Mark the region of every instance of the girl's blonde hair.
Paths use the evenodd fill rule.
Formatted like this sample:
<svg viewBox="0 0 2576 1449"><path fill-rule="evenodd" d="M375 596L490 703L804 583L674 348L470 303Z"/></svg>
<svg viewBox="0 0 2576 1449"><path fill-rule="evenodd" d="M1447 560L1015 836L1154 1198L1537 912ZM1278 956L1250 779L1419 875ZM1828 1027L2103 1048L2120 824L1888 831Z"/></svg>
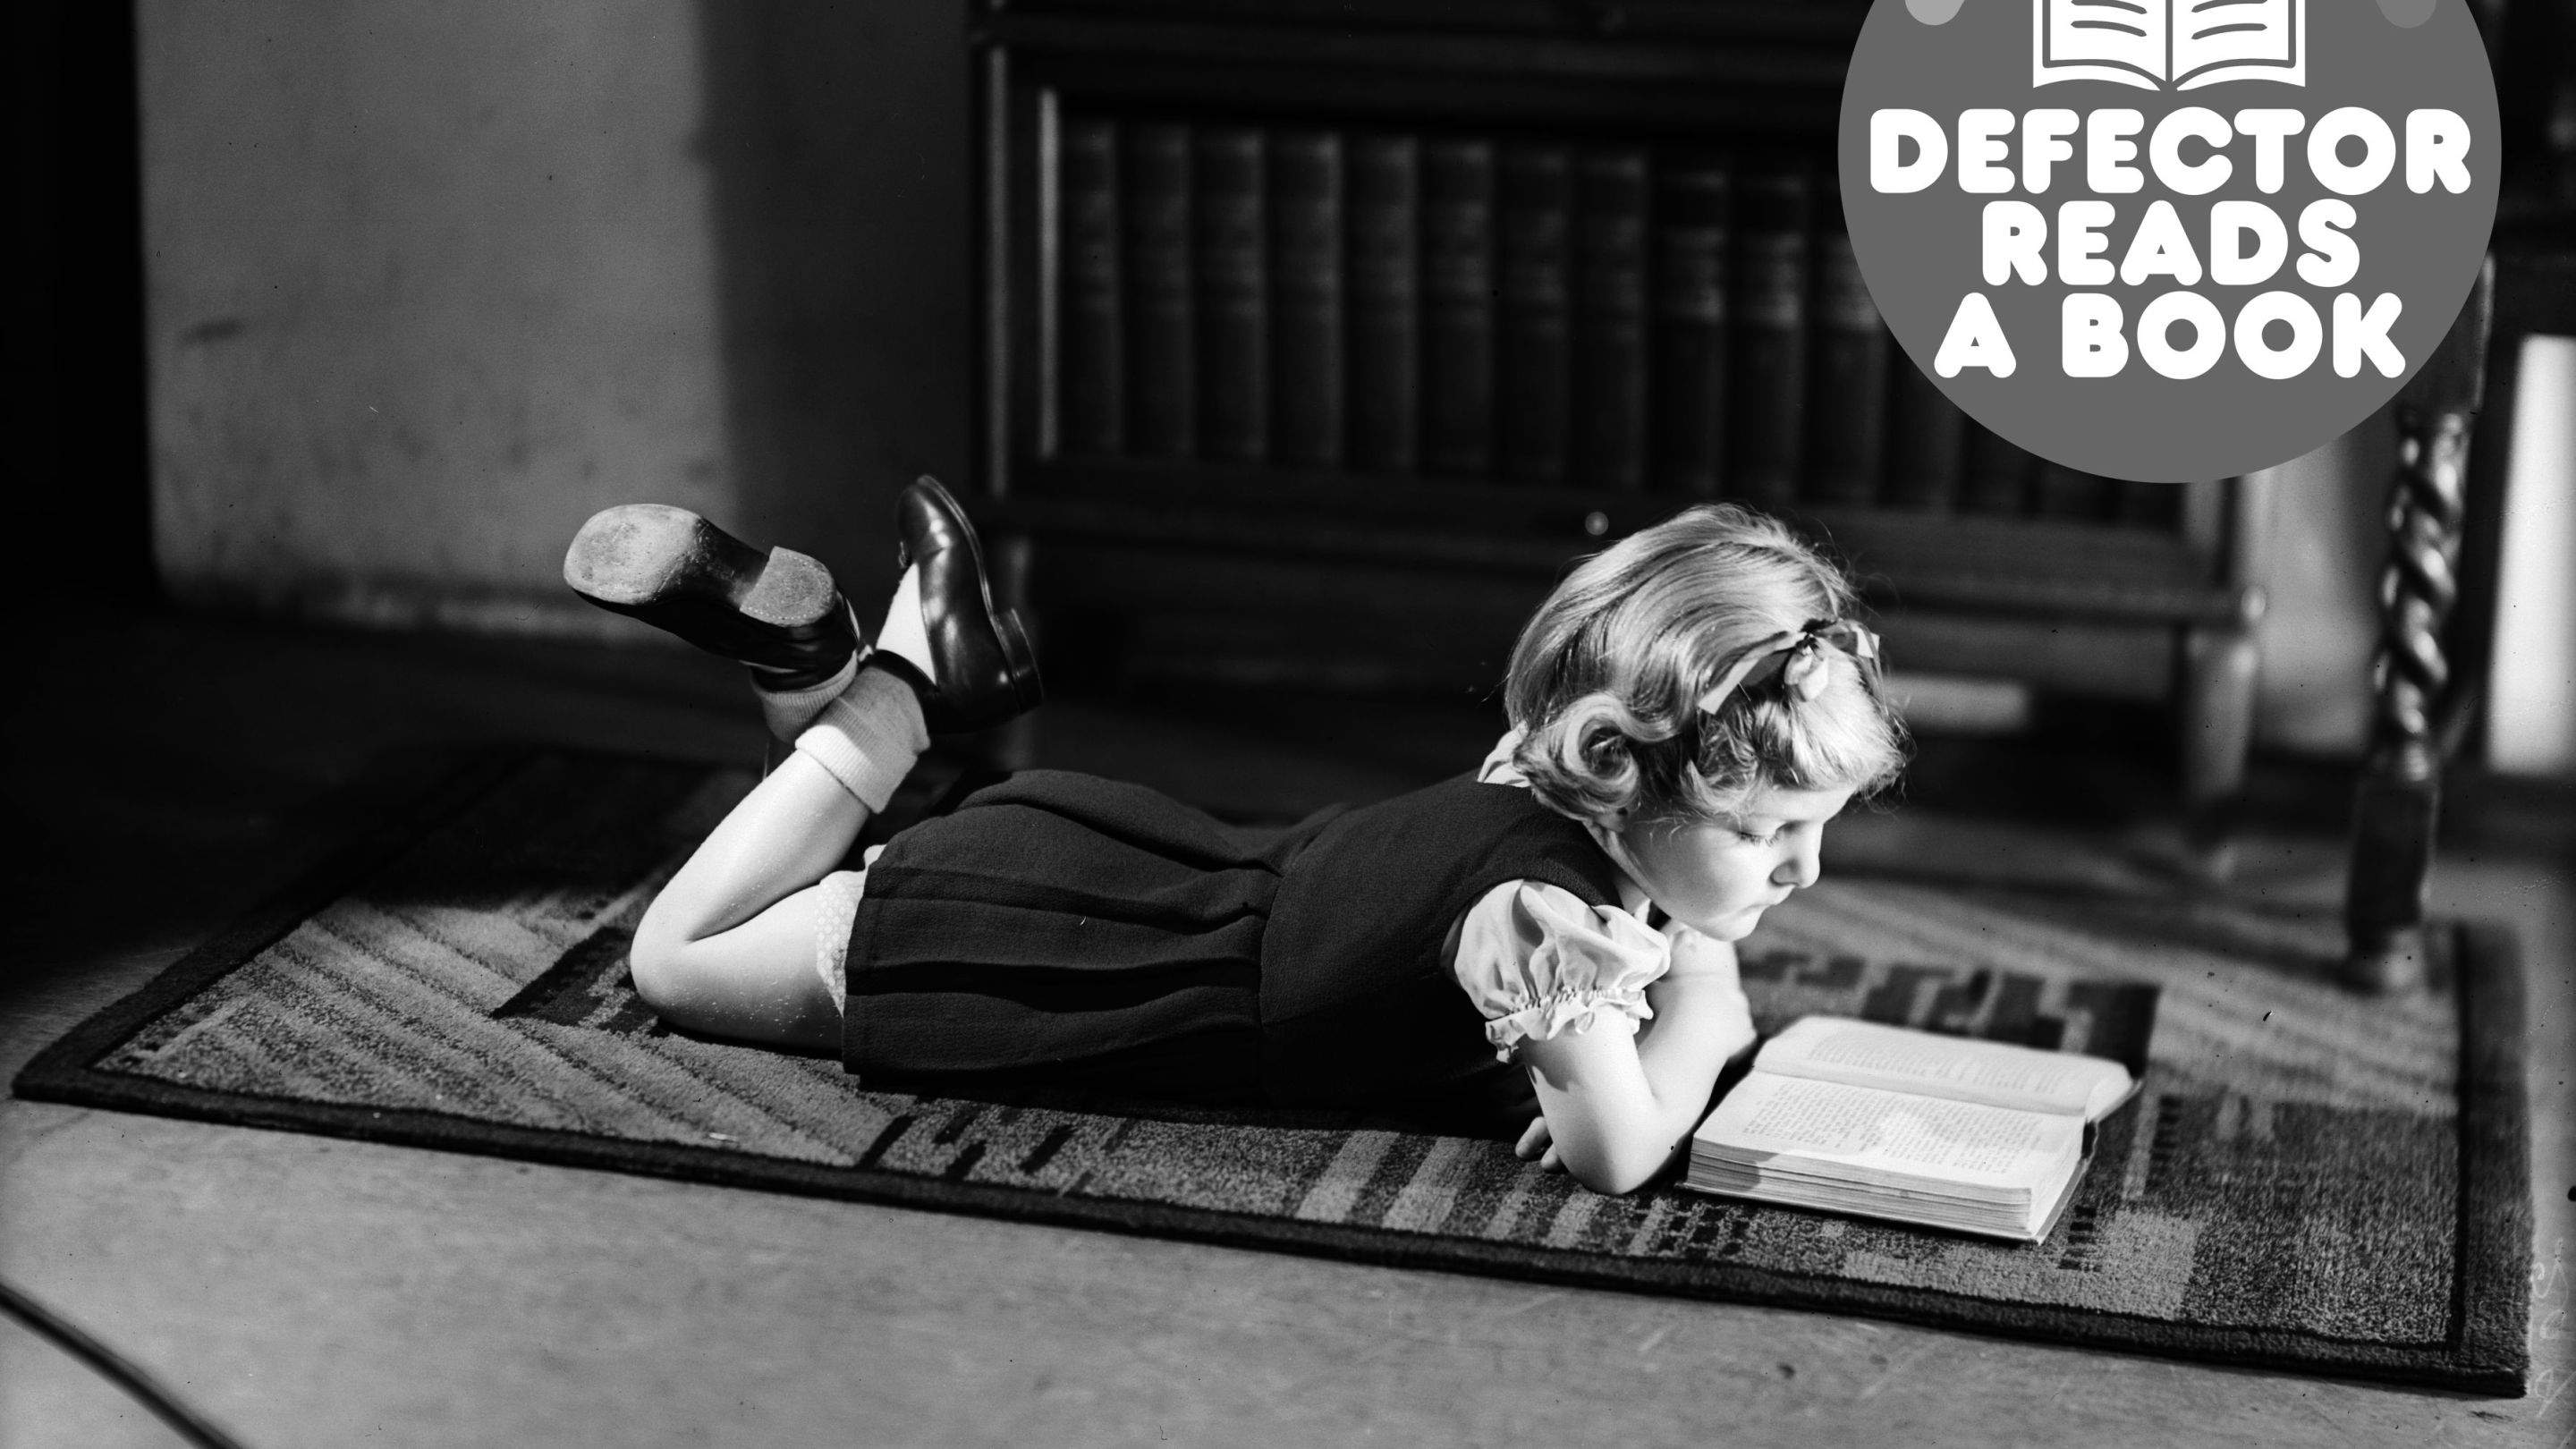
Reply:
<svg viewBox="0 0 2576 1449"><path fill-rule="evenodd" d="M1514 647L1504 691L1508 718L1522 734L1513 760L1543 802L1574 818L1715 820L1729 817L1759 788L1823 789L1848 785L1865 796L1894 782L1907 752L1903 726L1884 696L1876 667L1829 647L1826 683L1809 698L1771 683L1736 689L1710 714L1698 707L1731 662L1764 640L1848 615L1855 593L1842 573L1775 520L1734 504L1700 505L1625 539L1580 564L1530 619Z"/></svg>

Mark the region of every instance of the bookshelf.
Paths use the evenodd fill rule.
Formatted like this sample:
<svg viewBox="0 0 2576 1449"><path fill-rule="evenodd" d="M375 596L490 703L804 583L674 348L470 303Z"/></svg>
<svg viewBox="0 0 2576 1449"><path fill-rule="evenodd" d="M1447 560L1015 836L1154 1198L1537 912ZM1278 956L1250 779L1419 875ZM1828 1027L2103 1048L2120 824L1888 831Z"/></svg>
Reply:
<svg viewBox="0 0 2576 1449"><path fill-rule="evenodd" d="M2116 482L2043 464L1976 427L1925 382L1876 319L1841 231L1831 154L1843 65L1866 6L1844 0L1666 0L1576 4L1510 0L988 0L973 10L980 308L975 494L1058 669L1448 690L1492 685L1517 625L1569 560L1697 498L1743 498L1824 534L1865 580L1905 668L2020 678L2046 688L2175 704L2193 800L2220 802L2238 782L2251 707L2254 490L2231 480L2177 487Z"/></svg>

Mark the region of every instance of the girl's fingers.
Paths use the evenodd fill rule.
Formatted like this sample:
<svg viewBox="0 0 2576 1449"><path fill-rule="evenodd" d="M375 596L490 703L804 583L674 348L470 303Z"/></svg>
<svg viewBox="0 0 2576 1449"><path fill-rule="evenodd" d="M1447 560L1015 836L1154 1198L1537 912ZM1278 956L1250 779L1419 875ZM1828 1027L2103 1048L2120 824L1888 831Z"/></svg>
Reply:
<svg viewBox="0 0 2576 1449"><path fill-rule="evenodd" d="M1551 1144L1547 1148L1538 1161L1542 1169L1562 1171L1564 1167L1558 1148Z"/></svg>

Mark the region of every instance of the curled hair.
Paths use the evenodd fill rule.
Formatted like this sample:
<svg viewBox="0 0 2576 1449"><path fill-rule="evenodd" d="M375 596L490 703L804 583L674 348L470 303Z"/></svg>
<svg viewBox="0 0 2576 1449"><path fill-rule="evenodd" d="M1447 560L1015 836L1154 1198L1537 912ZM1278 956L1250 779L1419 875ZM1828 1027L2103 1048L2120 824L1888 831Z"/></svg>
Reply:
<svg viewBox="0 0 2576 1449"><path fill-rule="evenodd" d="M1821 789L1847 786L1866 796L1894 782L1906 755L1905 730L1884 695L1876 670L1832 649L1826 683L1809 698L1777 687L1736 689L1710 714L1698 706L1733 659L1765 639L1849 614L1857 601L1845 576L1777 521L1738 505L1700 505L1629 537L1578 565L1525 625L1512 654L1505 687L1506 713L1521 733L1514 761L1542 801L1563 815L1596 820L1621 815L1703 821L1727 818L1761 788Z"/></svg>

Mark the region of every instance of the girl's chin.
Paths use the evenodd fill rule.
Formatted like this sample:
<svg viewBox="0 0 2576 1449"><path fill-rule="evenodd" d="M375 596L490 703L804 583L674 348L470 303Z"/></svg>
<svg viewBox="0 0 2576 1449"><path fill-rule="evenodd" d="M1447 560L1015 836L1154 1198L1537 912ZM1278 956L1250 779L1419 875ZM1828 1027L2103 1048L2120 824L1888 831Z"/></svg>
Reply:
<svg viewBox="0 0 2576 1449"><path fill-rule="evenodd" d="M1758 925L1768 907L1757 905L1741 910L1699 929L1701 934L1714 940L1732 943L1749 935Z"/></svg>

